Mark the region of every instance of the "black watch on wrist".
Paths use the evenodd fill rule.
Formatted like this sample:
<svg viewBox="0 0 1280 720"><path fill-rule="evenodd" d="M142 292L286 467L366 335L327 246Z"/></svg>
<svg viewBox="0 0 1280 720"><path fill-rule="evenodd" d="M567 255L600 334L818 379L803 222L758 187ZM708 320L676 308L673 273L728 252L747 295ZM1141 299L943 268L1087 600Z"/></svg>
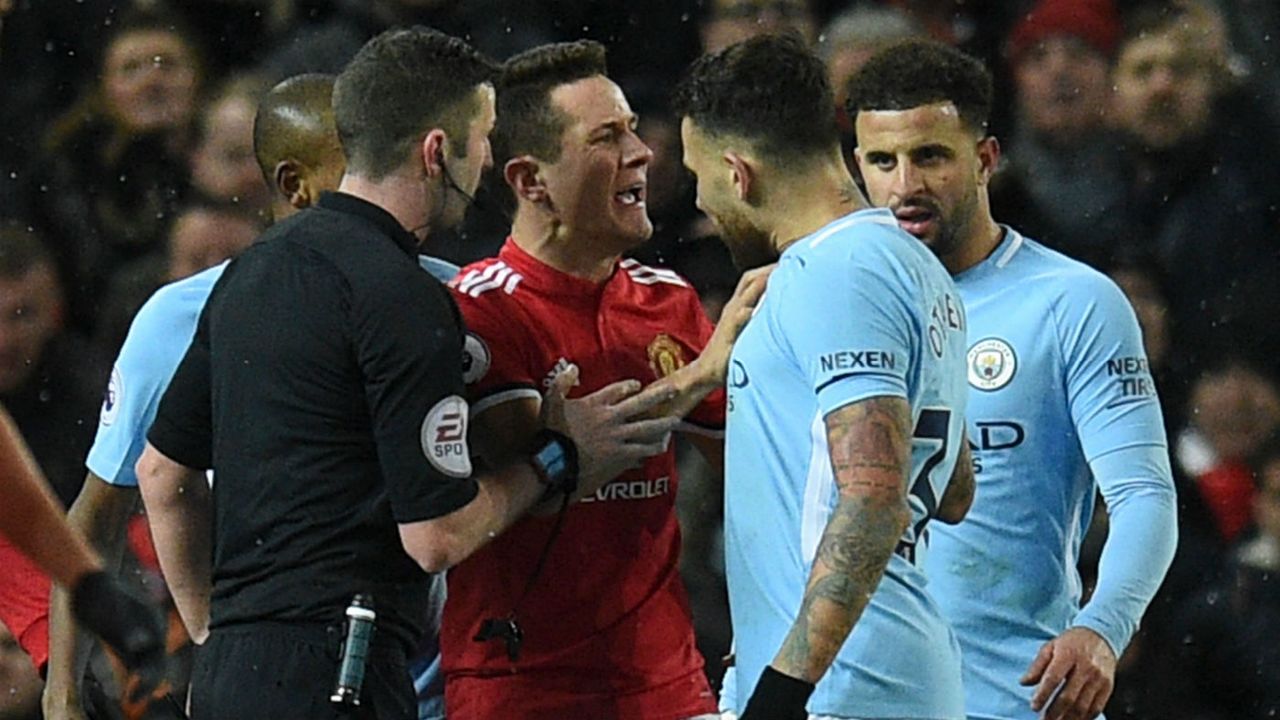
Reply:
<svg viewBox="0 0 1280 720"><path fill-rule="evenodd" d="M545 487L544 499L560 495L569 495L576 491L578 484L578 456L576 444L568 437L551 429L543 429L535 437L529 461L540 481Z"/></svg>

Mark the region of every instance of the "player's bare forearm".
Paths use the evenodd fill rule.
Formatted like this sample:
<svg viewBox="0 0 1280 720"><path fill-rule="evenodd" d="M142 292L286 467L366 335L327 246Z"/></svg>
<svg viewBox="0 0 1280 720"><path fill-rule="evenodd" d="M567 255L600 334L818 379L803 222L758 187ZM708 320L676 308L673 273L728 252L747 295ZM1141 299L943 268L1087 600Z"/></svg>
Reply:
<svg viewBox="0 0 1280 720"><path fill-rule="evenodd" d="M723 358L704 355L675 372L650 384L642 393L675 394L670 400L656 406L645 415L649 417L659 417L670 416L683 418L690 414L710 393L724 385L725 372L724 368L727 364L727 355Z"/></svg>
<svg viewBox="0 0 1280 720"><path fill-rule="evenodd" d="M148 443L136 469L139 483L160 565L175 604L192 640L200 645L207 636L211 587L212 504L210 487L202 471L184 466L169 458Z"/></svg>
<svg viewBox="0 0 1280 720"><path fill-rule="evenodd" d="M829 414L826 419L828 443L839 499L821 539L798 616L772 664L781 673L816 684L830 666L867 605L910 518L905 489L910 459L910 410L902 398L878 397L851 404Z"/></svg>
<svg viewBox="0 0 1280 720"><path fill-rule="evenodd" d="M970 448L967 441L962 443L961 450L947 488L937 508L936 517L945 523L956 524L962 521L971 507L975 496L976 485Z"/></svg>
<svg viewBox="0 0 1280 720"><path fill-rule="evenodd" d="M90 471L77 498L68 512L68 523L85 537L102 558L105 571L116 573L123 553L126 525L138 502L138 492L132 488L112 486ZM92 644L90 635L79 628L73 618L69 593L60 587L55 587L50 598L49 623L49 658L45 696L45 714L49 717L59 717L56 706L71 704L79 707L80 683L86 669Z"/></svg>

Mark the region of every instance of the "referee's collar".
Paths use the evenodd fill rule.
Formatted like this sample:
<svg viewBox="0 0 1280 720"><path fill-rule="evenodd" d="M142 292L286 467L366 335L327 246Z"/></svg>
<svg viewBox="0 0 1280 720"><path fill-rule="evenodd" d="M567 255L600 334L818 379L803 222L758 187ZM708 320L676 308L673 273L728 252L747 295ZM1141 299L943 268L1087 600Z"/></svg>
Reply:
<svg viewBox="0 0 1280 720"><path fill-rule="evenodd" d="M321 195L317 205L326 209L358 216L368 221L389 237L409 255L416 257L420 243L416 237L405 229L391 214L381 207L356 196L336 191L325 191Z"/></svg>

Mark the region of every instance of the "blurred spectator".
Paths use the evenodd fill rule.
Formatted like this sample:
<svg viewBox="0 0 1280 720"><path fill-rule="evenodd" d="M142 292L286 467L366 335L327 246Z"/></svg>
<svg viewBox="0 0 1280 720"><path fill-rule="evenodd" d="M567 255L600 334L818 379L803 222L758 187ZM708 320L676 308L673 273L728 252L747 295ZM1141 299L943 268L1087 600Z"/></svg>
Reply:
<svg viewBox="0 0 1280 720"><path fill-rule="evenodd" d="M0 720L36 720L41 717L39 710L43 684L30 659L4 624L0 622Z"/></svg>
<svg viewBox="0 0 1280 720"><path fill-rule="evenodd" d="M558 20L544 3L494 0L334 0L334 13L322 22L300 27L265 59L260 69L269 83L308 72L336 74L368 39L390 27L421 24L467 39L478 49L495 58L503 59L517 52L558 38ZM556 12L570 12L577 3L562 3ZM568 29L574 39L582 34L581 24Z"/></svg>
<svg viewBox="0 0 1280 720"><path fill-rule="evenodd" d="M76 496L83 478L83 462L95 432L101 389L106 381L101 365L86 343L63 329L64 304L52 255L30 229L10 223L0 226L0 403L7 408L58 496L66 505Z"/></svg>
<svg viewBox="0 0 1280 720"><path fill-rule="evenodd" d="M191 158L191 187L204 200L238 206L244 213L257 215L265 222L268 218L272 195L258 167L253 148L253 126L259 98L267 89L259 79L249 76L242 76L228 81L203 110L200 116L198 140Z"/></svg>
<svg viewBox="0 0 1280 720"><path fill-rule="evenodd" d="M1094 262L1105 257L1123 231L1113 210L1121 201L1124 187L1116 137L1105 127L1105 111L1110 103L1110 61L1121 35L1121 22L1110 0L1042 0L1015 27L1006 48L1017 90L1017 127L1009 145L1006 183L1018 183L1031 207L1015 208L1005 186L995 202L1048 244L1074 257Z"/></svg>
<svg viewBox="0 0 1280 720"><path fill-rule="evenodd" d="M1274 581L1280 582L1280 447L1273 442L1260 455L1257 462L1257 492L1254 497L1253 512L1256 535L1242 543L1235 555L1242 566L1275 575Z"/></svg>
<svg viewBox="0 0 1280 720"><path fill-rule="evenodd" d="M46 230L67 278L73 323L84 329L92 328L94 306L109 277L124 262L161 249L170 211L184 192L187 175L185 161L201 78L200 64L193 42L172 20L162 15L137 12L118 17L102 55L100 81L86 90L83 99L53 126L47 140L46 155L33 171L38 179L27 186L34 195L32 204L39 226Z"/></svg>
<svg viewBox="0 0 1280 720"><path fill-rule="evenodd" d="M940 42L958 47L968 45L980 31L974 15L974 9L964 0L888 0L885 4L902 10L910 15L916 23L920 25L931 38Z"/></svg>
<svg viewBox="0 0 1280 720"><path fill-rule="evenodd" d="M1174 6L1159 4L1140 7L1129 16L1113 73L1116 120L1129 140L1124 157L1127 188L1120 219L1128 233L1127 242L1151 248L1179 291L1172 299L1178 334L1188 341L1186 349L1193 365L1203 366L1210 354L1219 355L1221 345L1249 342L1257 356L1275 357L1280 350L1280 338L1273 321L1274 308L1280 301L1280 259L1276 237L1280 191L1273 177L1278 158L1275 129L1255 127L1245 134L1233 129L1246 115L1222 104L1230 84L1208 28L1193 15Z"/></svg>
<svg viewBox="0 0 1280 720"><path fill-rule="evenodd" d="M167 273L164 282L171 282L185 278L230 259L250 246L263 229L261 224L238 210L213 206L194 206L181 210L176 216L169 236Z"/></svg>
<svg viewBox="0 0 1280 720"><path fill-rule="evenodd" d="M0 3L0 65L0 134L0 219L26 218L23 189L30 183L27 172L33 153L50 121L72 103L92 70L92 59L98 55L103 27L115 10L116 0L84 0L80 2L35 2L31 0L8 0Z"/></svg>
<svg viewBox="0 0 1280 720"><path fill-rule="evenodd" d="M1221 583L1197 593L1187 601L1170 631L1175 638L1165 662L1154 656L1150 675L1178 680L1158 686L1152 681L1150 694L1167 703L1158 717L1176 720L1260 720L1274 718L1280 713L1280 636L1280 445L1271 444L1259 454L1258 490L1250 507L1256 533L1233 549Z"/></svg>
<svg viewBox="0 0 1280 720"><path fill-rule="evenodd" d="M1257 107L1265 107L1272 118L1280 117L1280 62L1277 58L1276 40L1280 37L1280 4L1272 0L1228 0L1218 4L1239 54L1234 57L1233 66L1250 81L1245 100Z"/></svg>
<svg viewBox="0 0 1280 720"><path fill-rule="evenodd" d="M1216 368L1202 374L1193 387L1190 400L1190 425L1177 438L1175 457L1181 470L1194 480L1194 491L1207 509L1220 539L1225 545L1235 542L1251 522L1254 491L1253 471L1250 464L1267 443L1275 438L1280 427L1280 391L1272 378L1239 359L1229 358Z"/></svg>
<svg viewBox="0 0 1280 720"><path fill-rule="evenodd" d="M706 0L705 13L700 22L700 32L704 52L714 52L738 42L760 34L794 32L811 44L816 40L817 22L812 0Z"/></svg>
<svg viewBox="0 0 1280 720"><path fill-rule="evenodd" d="M876 52L899 41L921 37L925 30L912 18L898 8L863 5L857 5L844 11L830 20L818 36L816 49L826 66L838 107L843 109L847 97L846 86L849 79Z"/></svg>
<svg viewBox="0 0 1280 720"><path fill-rule="evenodd" d="M845 110L848 81L873 54L895 42L923 36L925 30L915 21L899 8L862 5L856 5L835 16L824 27L818 37L816 50L826 66L830 82L835 94L836 106L845 159L856 178L859 169L853 160L854 130Z"/></svg>
<svg viewBox="0 0 1280 720"><path fill-rule="evenodd" d="M180 15L186 24L199 35L212 77L245 70L259 62L267 51L281 43L292 28L303 4L297 0L158 0L132 0L133 6L146 8L167 7Z"/></svg>

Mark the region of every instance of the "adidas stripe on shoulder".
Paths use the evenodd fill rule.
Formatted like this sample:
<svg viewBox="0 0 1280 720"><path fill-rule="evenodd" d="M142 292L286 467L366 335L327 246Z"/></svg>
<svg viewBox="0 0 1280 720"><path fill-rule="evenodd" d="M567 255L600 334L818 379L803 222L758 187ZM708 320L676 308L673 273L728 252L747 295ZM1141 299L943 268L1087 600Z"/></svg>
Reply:
<svg viewBox="0 0 1280 720"><path fill-rule="evenodd" d="M671 284L682 287L691 287L688 283L675 272L671 270L651 267L640 263L633 259L628 258L621 261L620 266L626 271L633 281L639 284L650 285L661 283Z"/></svg>
<svg viewBox="0 0 1280 720"><path fill-rule="evenodd" d="M501 260L485 267L468 271L455 282L455 286L460 293L476 298L484 293L501 288L508 295L513 293L523 277Z"/></svg>

